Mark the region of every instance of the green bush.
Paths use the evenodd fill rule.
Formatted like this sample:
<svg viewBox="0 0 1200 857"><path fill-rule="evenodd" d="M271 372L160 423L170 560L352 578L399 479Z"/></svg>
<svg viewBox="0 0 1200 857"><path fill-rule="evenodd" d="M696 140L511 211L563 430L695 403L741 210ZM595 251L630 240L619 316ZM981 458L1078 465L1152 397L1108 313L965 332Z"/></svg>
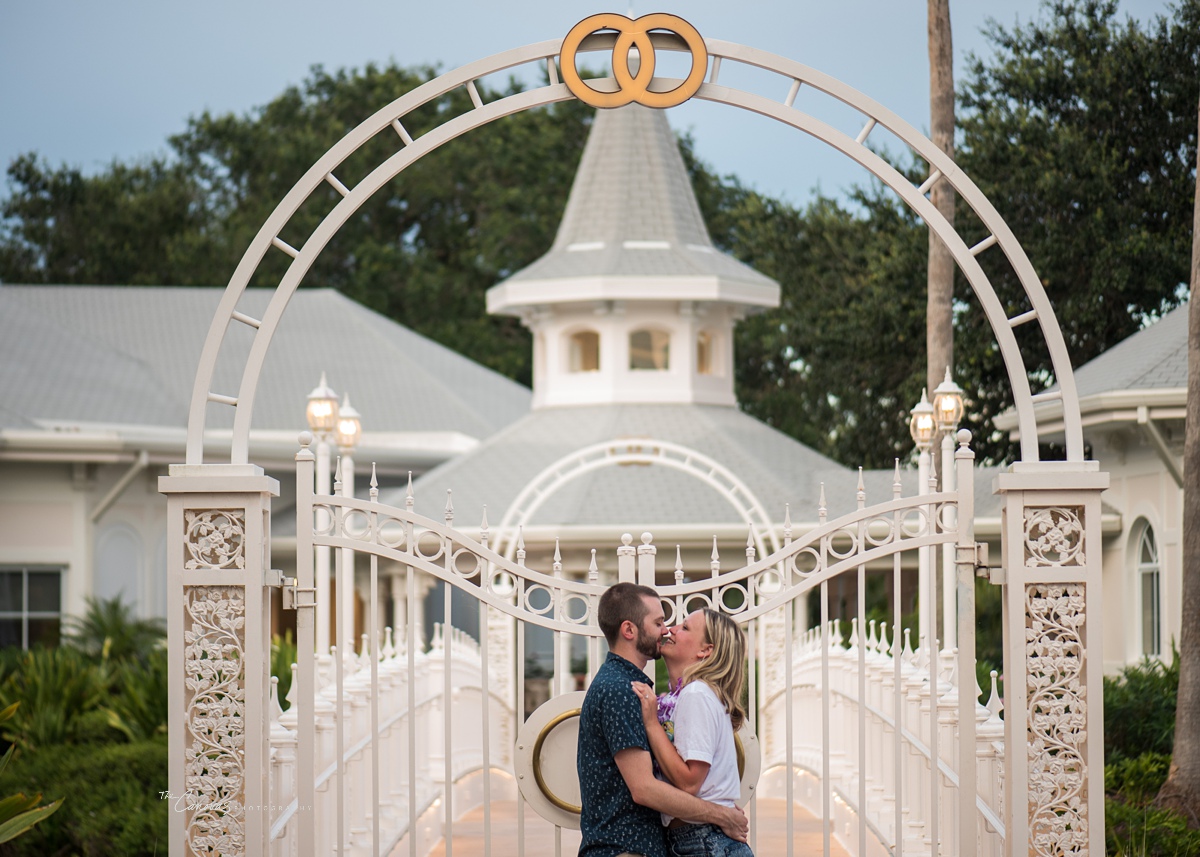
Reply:
<svg viewBox="0 0 1200 857"><path fill-rule="evenodd" d="M0 856L47 857L54 855L149 857L167 854L169 813L173 802L160 799L160 792L166 789L168 773L167 743L165 735L132 743L48 746L15 757L6 777L6 785L27 791L68 795L59 811L16 840L0 845Z"/></svg>
<svg viewBox="0 0 1200 857"><path fill-rule="evenodd" d="M65 621L64 643L95 659L105 661L145 660L152 652L164 646L166 634L163 619L141 619L134 616L131 607L116 597L107 600L89 597L87 601L88 609L83 617L68 617Z"/></svg>
<svg viewBox="0 0 1200 857"><path fill-rule="evenodd" d="M1127 667L1116 677L1104 679L1105 764L1113 764L1125 758L1136 758L1146 753L1171 754L1173 747L1176 702L1179 678L1179 653L1174 649L1171 664L1149 659L1139 664Z"/></svg>
<svg viewBox="0 0 1200 857"><path fill-rule="evenodd" d="M144 661L130 660L116 665L111 671L110 696L104 709L108 725L124 734L129 741L143 740L167 731L168 713L168 658L165 649L154 649Z"/></svg>
<svg viewBox="0 0 1200 857"><path fill-rule="evenodd" d="M1108 798L1106 802L1106 853L1115 857L1179 857L1200 854L1200 831L1189 830L1184 817L1173 812L1148 806L1140 806Z"/></svg>
<svg viewBox="0 0 1200 857"><path fill-rule="evenodd" d="M105 718L102 712L95 716L107 698L109 675L107 668L93 664L83 654L73 649L64 647L56 649L32 649L15 658L4 658L5 671L0 680L0 706L22 703L13 717L4 727L3 736L6 741L19 744L28 750L97 737L97 730L103 734Z"/></svg>
<svg viewBox="0 0 1200 857"><path fill-rule="evenodd" d="M1105 791L1124 802L1137 806L1145 806L1153 802L1158 792L1166 779L1171 761L1171 755L1149 752L1134 758L1122 757L1105 767Z"/></svg>

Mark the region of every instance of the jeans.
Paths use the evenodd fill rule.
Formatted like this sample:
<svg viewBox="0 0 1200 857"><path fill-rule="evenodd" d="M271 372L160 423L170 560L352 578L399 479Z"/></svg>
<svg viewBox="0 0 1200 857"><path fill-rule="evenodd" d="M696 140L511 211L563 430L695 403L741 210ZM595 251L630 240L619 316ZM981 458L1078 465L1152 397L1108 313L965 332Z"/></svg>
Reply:
<svg viewBox="0 0 1200 857"><path fill-rule="evenodd" d="M734 840L725 835L718 826L710 824L698 824L667 830L669 851L671 857L754 857L750 847L745 843Z"/></svg>

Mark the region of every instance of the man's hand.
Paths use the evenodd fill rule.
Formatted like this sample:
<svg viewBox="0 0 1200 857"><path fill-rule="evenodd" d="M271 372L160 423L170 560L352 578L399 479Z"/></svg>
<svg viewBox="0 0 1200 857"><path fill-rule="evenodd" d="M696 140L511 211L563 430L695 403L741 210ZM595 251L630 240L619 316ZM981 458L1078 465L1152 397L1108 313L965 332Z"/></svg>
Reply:
<svg viewBox="0 0 1200 857"><path fill-rule="evenodd" d="M720 817L715 822L729 838L742 842L747 842L749 829L748 819L743 810L737 807L714 806Z"/></svg>

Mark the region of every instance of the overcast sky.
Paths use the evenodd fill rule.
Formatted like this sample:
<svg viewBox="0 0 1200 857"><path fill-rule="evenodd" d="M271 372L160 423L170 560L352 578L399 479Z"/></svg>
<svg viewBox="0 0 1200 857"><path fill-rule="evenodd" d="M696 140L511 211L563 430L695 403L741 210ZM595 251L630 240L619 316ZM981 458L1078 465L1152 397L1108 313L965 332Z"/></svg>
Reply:
<svg viewBox="0 0 1200 857"><path fill-rule="evenodd" d="M521 0L510 2L342 0L338 3L309 0L211 0L189 3L155 0L0 0L0 163L6 166L19 153L34 151L55 166L64 162L93 172L109 162L166 152L166 137L184 129L187 117L206 111L242 113L264 103L303 78L314 63L333 69L394 61L403 65L435 64L447 69L529 43L562 37L579 19L599 11L628 11L628 0L610 4L576 0ZM768 2L717 0L640 0L633 12L669 11L687 18L704 36L764 49L833 75L884 104L924 132L928 130L928 78L925 3L914 0L772 0ZM760 190L801 204L817 189L832 195L868 178L859 167L792 130L727 106L692 103L671 111L673 127L693 132L700 155L721 173L733 173ZM979 32L990 16L1007 27L1038 15L1039 0L950 0L958 81L968 52L987 53L988 45ZM1143 21L1168 10L1160 0L1123 0L1122 12ZM862 121L853 116L829 116L845 131L855 134ZM363 104L363 118L382 105Z"/></svg>

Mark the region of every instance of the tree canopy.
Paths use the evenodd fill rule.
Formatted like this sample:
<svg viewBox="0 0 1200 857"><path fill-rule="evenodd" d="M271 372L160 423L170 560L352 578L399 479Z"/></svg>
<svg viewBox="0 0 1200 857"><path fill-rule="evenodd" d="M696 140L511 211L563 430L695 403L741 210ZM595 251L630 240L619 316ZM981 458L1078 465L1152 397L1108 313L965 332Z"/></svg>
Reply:
<svg viewBox="0 0 1200 857"><path fill-rule="evenodd" d="M1197 132L1193 112L1200 73L1200 0L1182 0L1167 16L1143 25L1122 21L1112 0L1050 0L1037 21L1010 29L991 24L992 56L972 58L959 89L957 160L994 204L1023 244L1053 303L1076 366L1090 359L1184 299ZM801 209L757 192L697 161L686 137L683 152L714 242L782 284L782 306L738 326L737 393L745 410L846 464L882 467L911 450L906 419L924 384L927 229L881 185L855 189L846 202L821 197ZM200 114L169 142L168 156L114 164L92 176L24 154L8 166L9 195L0 206L0 282L224 285L259 227L301 174L364 116L435 75L434 68L369 67L332 73L315 67L306 80L246 116ZM514 319L486 316L485 289L542 255L553 238L592 118L587 107L573 101L492 122L413 164L364 205L328 244L303 283L333 288L525 384L531 377L530 338ZM983 459L1001 461L1014 452L991 422L1011 402L1007 377L990 329L961 276L956 285L956 378L971 399L967 417ZM979 256L1011 316L1027 308L1013 273L996 250ZM338 170L349 185L397 149L397 137L388 129ZM331 187L300 209L281 237L298 247L337 198ZM1055 381L1029 324L1017 330L1038 390ZM432 126L437 111L466 109L461 90L405 119L414 137ZM256 286L277 283L287 260L272 253L256 275ZM970 244L985 237L982 227L960 200L957 221ZM927 171L922 163L900 164L917 184ZM504 93L480 87L485 102Z"/></svg>

